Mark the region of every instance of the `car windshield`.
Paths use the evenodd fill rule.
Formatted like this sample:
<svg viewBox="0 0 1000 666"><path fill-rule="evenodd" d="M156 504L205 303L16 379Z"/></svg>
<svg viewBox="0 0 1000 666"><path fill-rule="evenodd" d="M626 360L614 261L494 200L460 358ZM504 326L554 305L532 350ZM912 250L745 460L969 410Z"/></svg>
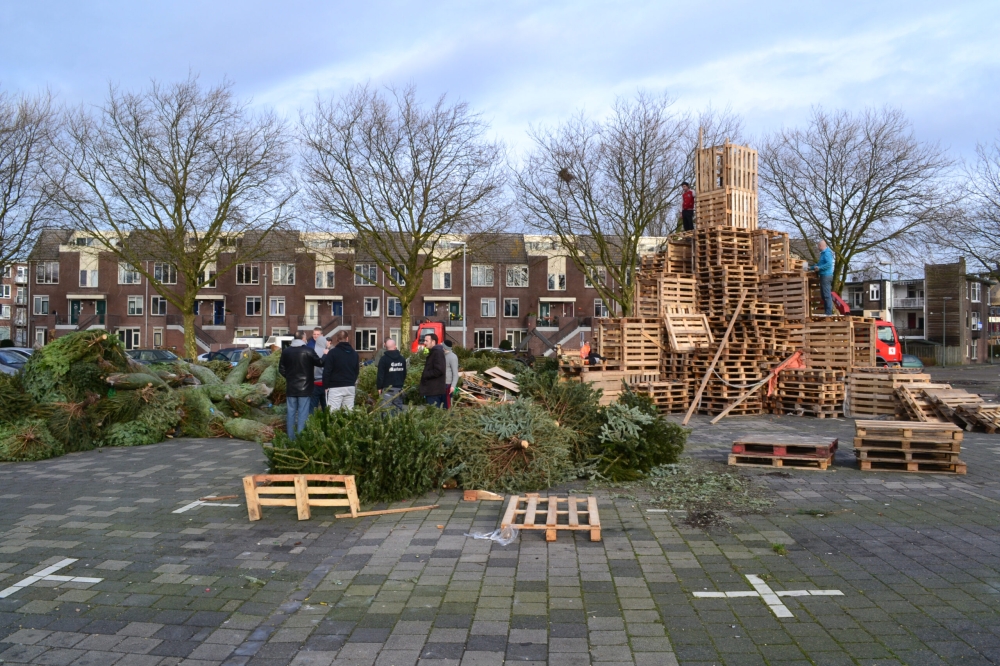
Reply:
<svg viewBox="0 0 1000 666"><path fill-rule="evenodd" d="M5 350L0 352L0 363L14 367L19 367L23 366L26 360L23 356L15 352Z"/></svg>
<svg viewBox="0 0 1000 666"><path fill-rule="evenodd" d="M878 327L878 332L877 332L879 341L883 342L889 345L894 345L896 341L892 328L888 326Z"/></svg>
<svg viewBox="0 0 1000 666"><path fill-rule="evenodd" d="M160 350L158 353L161 360L168 361L173 361L179 359L176 355L169 351L165 350Z"/></svg>

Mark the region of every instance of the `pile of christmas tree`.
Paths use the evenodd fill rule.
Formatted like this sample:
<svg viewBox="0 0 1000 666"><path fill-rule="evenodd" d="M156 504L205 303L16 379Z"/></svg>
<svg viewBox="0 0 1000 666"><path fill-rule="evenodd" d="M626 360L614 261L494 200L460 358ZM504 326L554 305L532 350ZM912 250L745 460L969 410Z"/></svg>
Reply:
<svg viewBox="0 0 1000 666"><path fill-rule="evenodd" d="M171 437L227 436L269 442L284 420L284 381L277 373L278 356L247 355L237 366L216 372L207 366L180 361L168 364L140 365L128 357L118 337L101 330L87 330L60 337L34 353L19 375L0 375L0 461L37 460L103 446L135 446L159 442Z"/></svg>

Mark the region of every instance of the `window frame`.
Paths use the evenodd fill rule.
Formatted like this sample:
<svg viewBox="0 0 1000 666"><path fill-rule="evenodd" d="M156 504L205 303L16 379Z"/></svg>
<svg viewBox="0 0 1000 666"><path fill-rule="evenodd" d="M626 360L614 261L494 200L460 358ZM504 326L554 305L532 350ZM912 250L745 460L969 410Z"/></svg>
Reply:
<svg viewBox="0 0 1000 666"><path fill-rule="evenodd" d="M366 327L364 328L359 328L355 330L355 347L357 351L375 351L378 347L378 328ZM363 336L368 337L362 345Z"/></svg>
<svg viewBox="0 0 1000 666"><path fill-rule="evenodd" d="M271 274L273 286L295 286L296 274L296 264L284 262L272 262L272 270Z"/></svg>
<svg viewBox="0 0 1000 666"><path fill-rule="evenodd" d="M142 275L138 270L126 262L118 262L118 285L138 285L142 284Z"/></svg>
<svg viewBox="0 0 1000 666"><path fill-rule="evenodd" d="M481 301L481 318L497 318L497 299L494 297L484 297L480 299ZM492 314L489 313L491 308Z"/></svg>
<svg viewBox="0 0 1000 666"><path fill-rule="evenodd" d="M145 297L142 295L129 295L127 298L127 311L126 309L127 316L142 316L143 314Z"/></svg>
<svg viewBox="0 0 1000 666"><path fill-rule="evenodd" d="M246 296L245 301L245 312L247 317L258 317L262 316L262 296L254 296ZM256 306L254 312L251 311L251 306L252 304Z"/></svg>
<svg viewBox="0 0 1000 666"><path fill-rule="evenodd" d="M391 285L391 280L395 280L398 286L402 287L406 286L406 270L404 266L401 271L396 267L390 267L389 276Z"/></svg>
<svg viewBox="0 0 1000 666"><path fill-rule="evenodd" d="M336 285L335 264L317 264L315 268L315 289L335 289Z"/></svg>
<svg viewBox="0 0 1000 666"><path fill-rule="evenodd" d="M452 273L450 269L446 271L438 271L435 269L432 275L432 290L451 290L453 282L452 277Z"/></svg>
<svg viewBox="0 0 1000 666"><path fill-rule="evenodd" d="M236 285L259 285L260 281L260 268L259 263L251 262L237 264L235 271L236 275ZM250 279L249 281L246 280L248 270Z"/></svg>
<svg viewBox="0 0 1000 666"><path fill-rule="evenodd" d="M511 288L527 288L529 285L529 266L526 264L517 264L515 265L508 265L506 269L506 287ZM523 278L523 284L517 284L522 280L518 279L512 280L512 277L516 277L519 273Z"/></svg>
<svg viewBox="0 0 1000 666"><path fill-rule="evenodd" d="M495 348L495 340L492 328L480 328L478 329L474 329L473 334L474 332L473 340L475 349L489 348ZM485 338L485 336L489 336L488 344L479 344L481 334ZM487 342L484 338L483 342Z"/></svg>
<svg viewBox="0 0 1000 666"><path fill-rule="evenodd" d="M157 295L150 296L150 303L149 316L166 316L167 305L168 301L161 296Z"/></svg>
<svg viewBox="0 0 1000 666"><path fill-rule="evenodd" d="M380 310L381 298L379 297L365 296L367 297L363 297L363 316L366 317L376 318L380 317Z"/></svg>
<svg viewBox="0 0 1000 666"><path fill-rule="evenodd" d="M153 271L154 281L164 285L176 285L178 276L176 266L167 262L154 262Z"/></svg>
<svg viewBox="0 0 1000 666"><path fill-rule="evenodd" d="M474 287L493 288L495 281L495 267L491 264L472 264L470 272L470 286Z"/></svg>
<svg viewBox="0 0 1000 666"><path fill-rule="evenodd" d="M34 295L33 300L32 315L47 316L50 312L50 299L48 295ZM40 305L44 307L39 308Z"/></svg>
<svg viewBox="0 0 1000 666"><path fill-rule="evenodd" d="M519 309L519 298L504 298L504 303L503 318L520 318ZM513 314L509 314L513 308Z"/></svg>
<svg viewBox="0 0 1000 666"><path fill-rule="evenodd" d="M602 298L594 298L594 317L601 318L606 318L610 316L610 311L606 304L604 303Z"/></svg>
<svg viewBox="0 0 1000 666"><path fill-rule="evenodd" d="M268 316L277 317L281 317L286 316L286 300L284 296L270 296L269 301ZM280 312L276 311L280 309Z"/></svg>
<svg viewBox="0 0 1000 666"><path fill-rule="evenodd" d="M386 299L387 305L386 317L402 317L402 309L401 300L397 297L388 296Z"/></svg>
<svg viewBox="0 0 1000 666"><path fill-rule="evenodd" d="M36 264L36 284L59 284L59 261L44 261ZM21 267L18 267L19 273Z"/></svg>
<svg viewBox="0 0 1000 666"><path fill-rule="evenodd" d="M598 276L599 282L604 287L607 283L607 269L603 266L593 266L588 269L584 276L584 284L585 288L596 289L595 283L593 279L594 275Z"/></svg>
<svg viewBox="0 0 1000 666"><path fill-rule="evenodd" d="M378 268L376 263L355 263L354 268L354 286L377 286Z"/></svg>

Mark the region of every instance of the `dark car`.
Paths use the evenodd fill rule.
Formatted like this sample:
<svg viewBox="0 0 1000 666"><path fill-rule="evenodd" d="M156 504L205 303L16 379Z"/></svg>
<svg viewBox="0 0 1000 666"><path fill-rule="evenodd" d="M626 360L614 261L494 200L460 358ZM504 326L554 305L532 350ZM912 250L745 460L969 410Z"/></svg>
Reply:
<svg viewBox="0 0 1000 666"><path fill-rule="evenodd" d="M25 355L9 348L0 349L0 372L7 374L14 374L23 368L28 359Z"/></svg>
<svg viewBox="0 0 1000 666"><path fill-rule="evenodd" d="M902 359L901 366L905 368L923 368L924 364L917 356L908 354L903 354Z"/></svg>
<svg viewBox="0 0 1000 666"><path fill-rule="evenodd" d="M129 357L138 362L146 365L154 363L167 363L179 360L179 357L171 351L160 349L135 349L126 351Z"/></svg>
<svg viewBox="0 0 1000 666"><path fill-rule="evenodd" d="M234 348L224 349L207 353L199 356L198 359L204 361L211 361L220 360L228 362L234 366L247 354L256 352L262 356L266 356L270 354L272 350L266 349Z"/></svg>

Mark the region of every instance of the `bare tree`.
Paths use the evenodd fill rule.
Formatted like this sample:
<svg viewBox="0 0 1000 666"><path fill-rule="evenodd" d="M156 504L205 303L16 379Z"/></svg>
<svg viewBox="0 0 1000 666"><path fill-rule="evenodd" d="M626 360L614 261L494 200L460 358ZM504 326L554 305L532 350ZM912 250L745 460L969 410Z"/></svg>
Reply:
<svg viewBox="0 0 1000 666"><path fill-rule="evenodd" d="M982 143L977 145L975 164L965 167L966 184L964 200L961 207L957 207L938 224L931 226L931 239L935 244L952 251L969 256L986 270L992 278L1000 280L1000 135L991 143Z"/></svg>
<svg viewBox="0 0 1000 666"><path fill-rule="evenodd" d="M302 116L303 163L309 203L321 220L354 233L357 254L371 259L384 274L384 283L377 286L401 302L401 344L407 344L411 334L411 307L426 273L456 257L455 240L488 236L502 227L504 208L503 146L485 139L487 124L464 103L449 104L443 95L430 105L421 105L413 87L382 92L367 86L358 86L338 100L318 100L312 112Z"/></svg>
<svg viewBox="0 0 1000 666"><path fill-rule="evenodd" d="M46 93L36 96L16 96L0 91L0 273L13 262L23 258L34 244L42 228L50 221L55 208L52 204L52 188L47 185L48 173L54 161L52 141L58 125L58 114L53 110L51 94Z"/></svg>
<svg viewBox="0 0 1000 666"><path fill-rule="evenodd" d="M290 224L288 205L295 191L290 180L290 143L285 124L270 112L251 113L246 102L235 99L230 82L204 89L193 76L172 86L154 82L149 89L134 93L111 88L105 105L94 115L81 111L71 114L60 150L66 178L60 193L61 204L79 230L90 233L103 248L147 278L155 291L183 314L186 356L197 355L193 309L205 270L213 263L217 265L216 280L239 263L261 258L271 233ZM222 253L229 255L227 265L217 264Z"/></svg>
<svg viewBox="0 0 1000 666"><path fill-rule="evenodd" d="M816 242L825 239L835 255L834 290L841 290L853 259L872 253L888 253L910 241L925 224L940 219L949 202L942 183L951 162L937 145L921 143L914 137L909 123L900 110L888 109L868 109L856 115L843 111L828 113L820 109L814 110L807 128L782 129L766 139L760 157L763 205L778 224L798 231L816 261Z"/></svg>
<svg viewBox="0 0 1000 666"><path fill-rule="evenodd" d="M634 100L617 99L609 118L601 123L590 120L581 114L556 129L531 132L536 148L517 175L518 199L528 225L558 238L569 259L585 274L592 275L599 266L606 270L609 280L590 280L608 308L628 317L633 307L634 275L638 261L640 239L652 228L664 225L683 175L690 131L690 119L672 110L672 99L640 93Z"/></svg>

